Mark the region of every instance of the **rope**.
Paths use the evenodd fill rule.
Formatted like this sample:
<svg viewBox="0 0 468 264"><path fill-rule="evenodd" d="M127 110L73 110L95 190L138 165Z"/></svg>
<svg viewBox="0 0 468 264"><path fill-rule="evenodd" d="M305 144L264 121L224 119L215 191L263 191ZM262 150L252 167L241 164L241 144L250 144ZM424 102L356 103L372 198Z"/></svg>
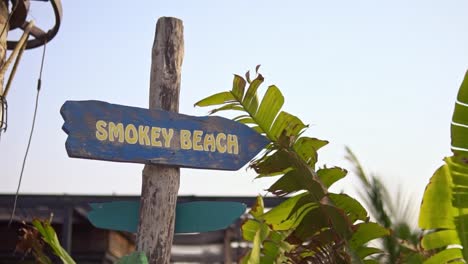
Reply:
<svg viewBox="0 0 468 264"><path fill-rule="evenodd" d="M37 91L36 95L35 106L32 123L31 129L27 146L23 161L21 170L18 184L15 196L12 213L9 220L8 227L10 227L14 217L17 205L18 195L19 197L19 192L23 176L25 166L33 134L34 131L37 112L41 87L41 81L43 68L46 49L46 43L45 41L44 45L39 76L37 84Z"/></svg>

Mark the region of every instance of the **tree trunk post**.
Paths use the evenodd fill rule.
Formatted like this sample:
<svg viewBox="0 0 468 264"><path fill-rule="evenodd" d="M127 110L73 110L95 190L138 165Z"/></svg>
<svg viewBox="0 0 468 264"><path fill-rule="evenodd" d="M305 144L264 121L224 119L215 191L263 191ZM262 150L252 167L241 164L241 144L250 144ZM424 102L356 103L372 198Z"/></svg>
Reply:
<svg viewBox="0 0 468 264"><path fill-rule="evenodd" d="M145 165L143 172L142 191L141 195L140 212L137 237L137 250L145 252L150 264L165 264L170 262L171 250L174 232L175 212L180 179L180 172L179 167L156 165ZM161 109L178 113L181 76L181 67L184 53L183 22L177 18L163 17L158 20L156 27L155 39L153 44L150 82L149 109Z"/></svg>

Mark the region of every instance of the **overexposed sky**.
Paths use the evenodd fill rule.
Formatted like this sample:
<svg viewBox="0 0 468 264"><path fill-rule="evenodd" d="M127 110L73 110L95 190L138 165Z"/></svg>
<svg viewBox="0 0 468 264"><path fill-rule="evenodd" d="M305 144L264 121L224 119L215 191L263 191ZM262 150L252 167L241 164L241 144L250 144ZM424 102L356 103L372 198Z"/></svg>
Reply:
<svg viewBox="0 0 468 264"><path fill-rule="evenodd" d="M395 194L399 185L410 194L417 206L427 182L444 157L450 154L450 121L456 94L468 65L468 2L463 0L439 1L369 1L203 1L63 1L64 17L59 34L47 47L38 118L21 189L22 193L115 194L139 194L141 187L141 172L144 165L74 159L68 158L64 147L66 135L61 129L63 122L58 110L66 100L99 100L131 106L147 107L151 54L156 20L162 16L174 16L184 20L185 36L185 50L179 112L197 116L207 115L208 109L192 107L196 101L214 93L230 89L233 73L242 74L260 64L265 80L264 88L274 83L282 90L286 101L283 109L298 116L311 127L305 135L329 140L330 144L319 152L319 165L350 167L343 157L345 144L352 148L367 169L378 174ZM8 98L9 112L8 132L2 135L0 146L0 193L13 193L16 188L30 129L42 48L25 52ZM234 172L182 169L180 195L255 195L268 187L269 180L253 180L253 173L244 169ZM49 26L52 14L45 3L32 2L31 15L39 25ZM354 194L359 187L352 174L333 189Z"/></svg>

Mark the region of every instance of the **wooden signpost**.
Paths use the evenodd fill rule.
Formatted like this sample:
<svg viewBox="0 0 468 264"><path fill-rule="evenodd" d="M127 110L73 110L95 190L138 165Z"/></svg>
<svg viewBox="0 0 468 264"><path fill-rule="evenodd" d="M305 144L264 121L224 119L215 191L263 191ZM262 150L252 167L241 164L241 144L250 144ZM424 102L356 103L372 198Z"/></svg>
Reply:
<svg viewBox="0 0 468 264"><path fill-rule="evenodd" d="M150 85L149 109L118 105L97 101L68 101L62 106L61 113L65 121L63 129L68 135L66 149L70 157L145 164L143 174L141 198L140 203L112 203L92 205L93 209L90 214L90 220L100 227L132 231L137 230L137 250L145 253L150 263L169 263L174 230L178 232L201 232L225 227L245 211L245 206L237 203L212 203L202 202L177 205L177 196L180 178L179 167L227 170L238 170L248 162L269 143L267 139L245 125L220 117L197 117L178 114L180 85L184 43L182 20L164 17L158 20L156 27L156 34L153 46ZM109 225L109 220L115 216L115 222Z"/></svg>
<svg viewBox="0 0 468 264"><path fill-rule="evenodd" d="M162 110L154 110L118 105L97 101L68 101L62 106L61 113L65 121L63 130L69 135L65 146L70 157L150 164L160 164L194 168L226 170L238 170L253 158L269 141L249 127L234 121L219 117L195 117Z"/></svg>

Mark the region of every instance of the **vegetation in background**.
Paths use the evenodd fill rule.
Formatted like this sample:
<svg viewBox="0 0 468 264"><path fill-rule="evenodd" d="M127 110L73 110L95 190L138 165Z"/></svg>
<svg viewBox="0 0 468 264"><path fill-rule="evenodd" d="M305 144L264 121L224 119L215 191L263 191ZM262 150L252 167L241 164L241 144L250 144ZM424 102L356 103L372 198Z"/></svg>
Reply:
<svg viewBox="0 0 468 264"><path fill-rule="evenodd" d="M436 252L425 263L432 263L436 264L445 263L465 263L468 258L468 72L467 72L459 90L451 125L452 156L444 159L445 164L437 169L426 188L420 209L419 222L420 228L426 230L421 242L423 249Z"/></svg>
<svg viewBox="0 0 468 264"><path fill-rule="evenodd" d="M385 186L376 175L367 175L354 153L348 148L346 148L346 158L353 166L354 172L364 188L360 189L359 195L364 204L377 223L392 231L389 236L386 236L380 239L384 253L376 256L380 263L423 263L424 255L419 245L419 241L422 234L421 230L412 228L413 217L416 210L412 205L411 200L405 199L400 188L396 196L391 196Z"/></svg>
<svg viewBox="0 0 468 264"><path fill-rule="evenodd" d="M31 253L34 257L36 262L42 264L52 264L52 262L45 252L51 250L55 255L61 259L64 264L75 264L75 262L61 246L55 231L51 225L51 220L45 220L33 219L32 225L25 224L20 230L22 233L16 247L16 251L26 254Z"/></svg>
<svg viewBox="0 0 468 264"><path fill-rule="evenodd" d="M264 80L263 76L259 74L257 65L255 79L251 80L249 72L243 77L235 74L232 90L215 94L197 102L195 106L219 106L210 113L231 110L241 112L234 120L250 126L259 133L265 135L271 142L261 157L251 162L250 166L257 173L257 177L278 177L277 181L266 190L276 196L292 195L286 201L266 212L260 195L250 212L251 217L242 226L243 238L252 242L253 247L243 259L243 263L378 263L369 256L383 252L379 249L366 246L368 241L388 235L389 231L378 224L370 222L367 212L358 201L345 194L330 193L328 190L331 185L345 176L347 171L337 167L316 169L317 151L329 142L320 139L301 136L307 126L297 117L281 110L285 99L279 89L273 85L269 86L261 102L257 95L257 90Z"/></svg>
<svg viewBox="0 0 468 264"><path fill-rule="evenodd" d="M34 257L35 263L44 264L50 264L54 263L48 256L48 252L51 251L65 264L74 264L76 263L61 245L56 234L56 233L51 225L51 220L45 220L33 219L31 226L23 222L23 226L20 230L21 235L18 243L17 243L15 251L25 255L30 254ZM116 264L149 264L145 254L141 252L134 252L121 258Z"/></svg>

